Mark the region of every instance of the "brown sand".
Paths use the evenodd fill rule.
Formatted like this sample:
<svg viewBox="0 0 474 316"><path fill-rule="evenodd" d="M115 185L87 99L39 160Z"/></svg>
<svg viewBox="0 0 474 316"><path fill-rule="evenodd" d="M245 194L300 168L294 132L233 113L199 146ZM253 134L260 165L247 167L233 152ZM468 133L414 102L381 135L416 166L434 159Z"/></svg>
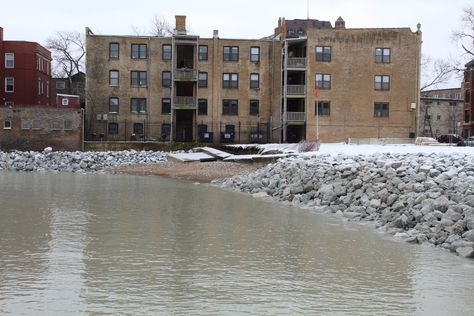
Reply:
<svg viewBox="0 0 474 316"><path fill-rule="evenodd" d="M235 175L245 175L253 172L260 168L264 167L267 163L249 163L227 162L218 161L214 162L187 162L187 163L167 161L161 163L142 165L134 165L115 168L111 171L118 173L123 173L137 175L155 175L185 180L207 183L211 182L213 180L220 180L231 177Z"/></svg>

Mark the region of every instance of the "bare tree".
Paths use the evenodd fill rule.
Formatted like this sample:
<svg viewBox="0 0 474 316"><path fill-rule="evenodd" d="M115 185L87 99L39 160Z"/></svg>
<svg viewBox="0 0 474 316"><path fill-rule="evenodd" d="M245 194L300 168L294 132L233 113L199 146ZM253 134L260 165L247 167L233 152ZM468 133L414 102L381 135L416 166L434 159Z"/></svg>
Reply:
<svg viewBox="0 0 474 316"><path fill-rule="evenodd" d="M84 36L79 31L58 31L56 35L47 39L46 46L52 52L53 58L53 75L57 77L63 77L68 78L71 88L74 90L71 77L79 72L84 72L84 62L86 51Z"/></svg>
<svg viewBox="0 0 474 316"><path fill-rule="evenodd" d="M463 14L461 18L461 29L454 32L453 35L453 39L458 42L459 42L464 52L464 55L467 55L469 59L474 58L474 10L472 6L467 8L463 9Z"/></svg>
<svg viewBox="0 0 474 316"><path fill-rule="evenodd" d="M441 59L438 59L434 61L428 56L422 56L421 66L422 74L421 91L427 90L428 88L432 88L444 83L448 82L451 77L451 75L457 71L456 67L454 67L452 63Z"/></svg>
<svg viewBox="0 0 474 316"><path fill-rule="evenodd" d="M133 34L139 36L155 36L160 37L171 36L173 33L173 28L170 23L163 18L155 14L152 18L149 27L141 27L134 25L131 26Z"/></svg>

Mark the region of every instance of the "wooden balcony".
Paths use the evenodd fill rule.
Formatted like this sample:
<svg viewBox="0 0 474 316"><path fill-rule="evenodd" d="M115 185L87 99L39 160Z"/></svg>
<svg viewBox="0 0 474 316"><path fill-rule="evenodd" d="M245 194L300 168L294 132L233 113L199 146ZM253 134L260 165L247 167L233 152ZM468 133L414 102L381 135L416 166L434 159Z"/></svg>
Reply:
<svg viewBox="0 0 474 316"><path fill-rule="evenodd" d="M307 62L307 58L302 57L300 58L288 58L287 64L287 68L298 69L305 69L306 67Z"/></svg>
<svg viewBox="0 0 474 316"><path fill-rule="evenodd" d="M174 80L177 81L197 81L198 76L197 75L197 70L193 69L175 69L174 72Z"/></svg>
<svg viewBox="0 0 474 316"><path fill-rule="evenodd" d="M176 109L196 109L197 107L197 98L193 96L177 96L173 98L173 107Z"/></svg>
<svg viewBox="0 0 474 316"><path fill-rule="evenodd" d="M287 95L297 95L304 96L306 91L305 86L306 85L288 85L287 88Z"/></svg>

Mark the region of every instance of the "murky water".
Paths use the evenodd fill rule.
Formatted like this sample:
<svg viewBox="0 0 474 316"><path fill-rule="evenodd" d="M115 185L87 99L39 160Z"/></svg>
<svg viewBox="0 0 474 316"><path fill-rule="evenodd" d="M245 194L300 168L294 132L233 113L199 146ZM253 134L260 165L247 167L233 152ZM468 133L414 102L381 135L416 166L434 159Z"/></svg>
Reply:
<svg viewBox="0 0 474 316"><path fill-rule="evenodd" d="M36 174L2 172L0 176L0 314L30 315L119 314L167 315L171 314L204 315L247 314L270 315L472 315L474 311L474 262L432 248L395 242L365 226L342 222L338 219L255 199L248 196L203 185L196 185L162 178L111 175Z"/></svg>

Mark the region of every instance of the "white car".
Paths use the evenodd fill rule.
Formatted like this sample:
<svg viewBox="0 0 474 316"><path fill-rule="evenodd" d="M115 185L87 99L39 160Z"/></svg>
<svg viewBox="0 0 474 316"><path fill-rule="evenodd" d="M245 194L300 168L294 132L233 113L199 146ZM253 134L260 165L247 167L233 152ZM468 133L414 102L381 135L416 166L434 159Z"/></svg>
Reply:
<svg viewBox="0 0 474 316"><path fill-rule="evenodd" d="M462 141L462 145L465 146L474 146L474 136L471 136L466 138Z"/></svg>

